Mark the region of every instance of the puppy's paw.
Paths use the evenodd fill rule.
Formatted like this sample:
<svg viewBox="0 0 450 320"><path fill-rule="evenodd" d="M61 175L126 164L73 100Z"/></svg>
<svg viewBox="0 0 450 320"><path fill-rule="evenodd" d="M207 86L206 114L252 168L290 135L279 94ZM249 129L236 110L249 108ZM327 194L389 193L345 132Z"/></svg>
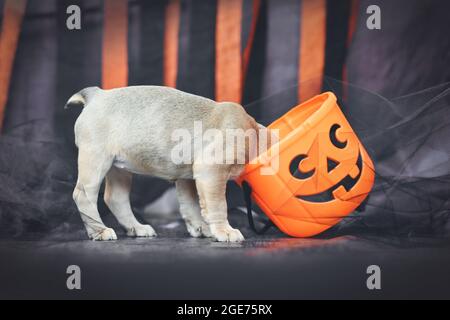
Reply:
<svg viewBox="0 0 450 320"><path fill-rule="evenodd" d="M237 229L232 228L229 224L223 225L214 225L214 224L210 226L212 235L217 241L222 242L240 242L244 240L244 238L241 232Z"/></svg>
<svg viewBox="0 0 450 320"><path fill-rule="evenodd" d="M94 241L104 241L117 240L117 236L115 232L112 228L106 228L99 232L95 233L90 235L90 238Z"/></svg>
<svg viewBox="0 0 450 320"><path fill-rule="evenodd" d="M201 227L202 235L205 237L210 238L214 237L211 232L211 230L209 226L209 225L204 222L202 222Z"/></svg>
<svg viewBox="0 0 450 320"><path fill-rule="evenodd" d="M191 236L195 238L204 237L213 237L210 230L209 226L206 223L202 221L198 221L194 222L190 221L191 222L186 222L186 226L188 231Z"/></svg>
<svg viewBox="0 0 450 320"><path fill-rule="evenodd" d="M127 235L133 237L156 237L157 235L154 229L149 225L137 225L127 230Z"/></svg>

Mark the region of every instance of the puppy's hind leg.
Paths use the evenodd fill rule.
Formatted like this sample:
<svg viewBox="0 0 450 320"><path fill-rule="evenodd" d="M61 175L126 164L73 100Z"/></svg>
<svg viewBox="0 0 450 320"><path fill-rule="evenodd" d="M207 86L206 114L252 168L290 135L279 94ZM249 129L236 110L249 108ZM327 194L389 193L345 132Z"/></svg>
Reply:
<svg viewBox="0 0 450 320"><path fill-rule="evenodd" d="M78 159L78 178L76 186L73 193L73 198L78 208L87 231L89 237L94 240L117 240L114 230L105 226L99 214L97 207L98 194L103 179L106 173L109 169L112 163L112 158L105 155L100 152L96 152L94 149L80 148Z"/></svg>
<svg viewBox="0 0 450 320"><path fill-rule="evenodd" d="M200 210L198 195L194 180L177 180L175 184L176 184L176 189L178 200L180 204L180 212L185 222L187 229L189 233L192 237L211 237L212 235L207 224L206 224L201 215L201 208Z"/></svg>
<svg viewBox="0 0 450 320"><path fill-rule="evenodd" d="M106 175L106 179L104 199L106 204L122 226L126 229L128 236L145 237L151 237L156 236L155 230L149 225L144 225L140 223L137 220L134 215L131 208L129 194L130 194L131 186L132 174L126 171L117 168L113 166Z"/></svg>

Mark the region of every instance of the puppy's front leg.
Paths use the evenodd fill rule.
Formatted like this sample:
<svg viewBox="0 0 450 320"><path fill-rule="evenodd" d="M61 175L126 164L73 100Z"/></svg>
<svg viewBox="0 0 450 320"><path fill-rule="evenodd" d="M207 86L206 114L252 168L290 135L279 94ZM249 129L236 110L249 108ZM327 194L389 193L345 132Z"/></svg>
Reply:
<svg viewBox="0 0 450 320"><path fill-rule="evenodd" d="M209 225L212 236L218 241L223 242L236 242L243 241L244 238L240 231L231 227L228 221L227 217L226 186L229 175L229 169L225 166L202 166L194 168L194 175L199 196L199 201L201 209L201 213L206 223Z"/></svg>

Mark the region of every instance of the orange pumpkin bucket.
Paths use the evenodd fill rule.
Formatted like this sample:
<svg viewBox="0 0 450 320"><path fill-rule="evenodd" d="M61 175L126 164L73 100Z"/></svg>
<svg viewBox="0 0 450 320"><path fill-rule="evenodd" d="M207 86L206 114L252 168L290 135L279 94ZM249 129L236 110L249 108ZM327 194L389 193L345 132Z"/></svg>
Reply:
<svg viewBox="0 0 450 320"><path fill-rule="evenodd" d="M295 107L270 125L269 129L279 129L279 142L246 166L242 174L237 180L238 184L251 191L251 197L277 227L288 235L296 237L310 237L322 232L334 225L357 208L365 199L373 186L375 173L374 166L368 154L337 104L335 95L327 91ZM261 169L265 166L273 166L274 161L277 161L277 169L271 174L262 174Z"/></svg>

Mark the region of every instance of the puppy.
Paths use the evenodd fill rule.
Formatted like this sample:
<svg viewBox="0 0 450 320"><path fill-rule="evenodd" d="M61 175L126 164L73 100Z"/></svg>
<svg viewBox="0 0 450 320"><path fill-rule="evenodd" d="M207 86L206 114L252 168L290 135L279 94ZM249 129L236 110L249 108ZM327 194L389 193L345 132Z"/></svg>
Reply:
<svg viewBox="0 0 450 320"><path fill-rule="evenodd" d="M217 139L204 139L195 129L195 124L201 124L203 131L214 128L224 135L227 129L252 130L257 132L263 127L257 124L239 104L228 102L219 103L206 98L186 93L172 88L155 86L136 86L105 90L95 87L86 88L75 94L67 102L66 107L77 105L84 107L74 126L76 144L79 150L78 161L78 179L73 194L73 198L80 212L89 237L94 240L113 240L118 239L114 230L105 226L97 209L97 199L102 180L106 179L104 201L129 236L142 237L152 237L157 235L151 226L139 223L132 212L129 197L132 177L132 173L149 175L174 181L180 205L180 211L190 235L194 237L211 237L218 241L238 242L245 239L240 231L231 227L227 219L227 205L225 195L227 180L237 178L250 158L248 142L243 149L233 148L232 152L224 152L221 163L213 163L204 160L211 152L227 148L226 143ZM173 138L174 131L182 129L192 138L181 146L191 161L180 163L174 160L174 155L180 150L180 142ZM237 159L246 159L241 164Z"/></svg>

